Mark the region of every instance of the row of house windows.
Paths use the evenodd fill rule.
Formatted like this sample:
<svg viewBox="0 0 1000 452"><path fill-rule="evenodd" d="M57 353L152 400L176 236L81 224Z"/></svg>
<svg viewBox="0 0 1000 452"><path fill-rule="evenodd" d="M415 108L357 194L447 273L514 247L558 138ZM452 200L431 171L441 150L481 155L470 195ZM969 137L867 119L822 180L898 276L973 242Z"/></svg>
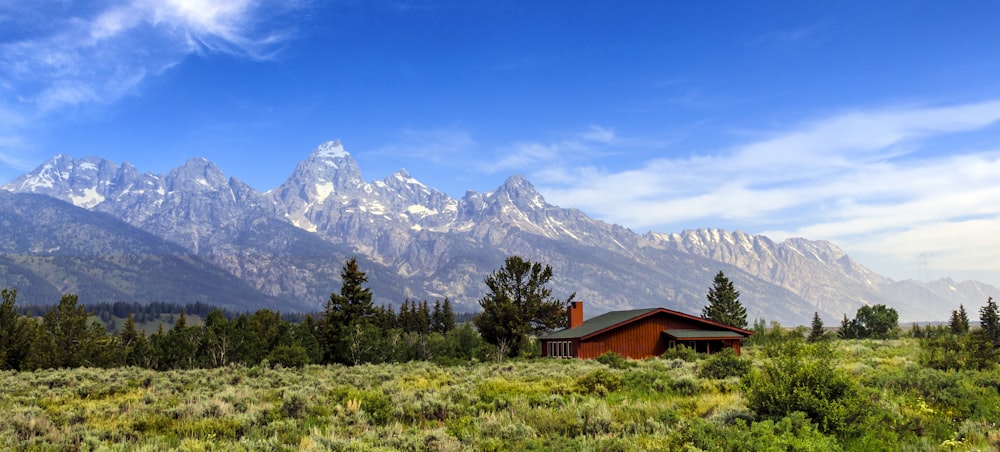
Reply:
<svg viewBox="0 0 1000 452"><path fill-rule="evenodd" d="M572 358L572 341L549 341L547 344L547 354L549 357L566 358Z"/></svg>

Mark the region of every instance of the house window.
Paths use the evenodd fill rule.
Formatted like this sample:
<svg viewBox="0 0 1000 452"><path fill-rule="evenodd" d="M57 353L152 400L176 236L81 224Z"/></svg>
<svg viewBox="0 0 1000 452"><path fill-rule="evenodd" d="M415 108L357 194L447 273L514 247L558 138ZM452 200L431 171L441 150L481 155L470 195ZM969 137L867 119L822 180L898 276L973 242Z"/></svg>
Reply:
<svg viewBox="0 0 1000 452"><path fill-rule="evenodd" d="M549 341L547 344L547 354L549 357L564 358L572 358L572 341Z"/></svg>

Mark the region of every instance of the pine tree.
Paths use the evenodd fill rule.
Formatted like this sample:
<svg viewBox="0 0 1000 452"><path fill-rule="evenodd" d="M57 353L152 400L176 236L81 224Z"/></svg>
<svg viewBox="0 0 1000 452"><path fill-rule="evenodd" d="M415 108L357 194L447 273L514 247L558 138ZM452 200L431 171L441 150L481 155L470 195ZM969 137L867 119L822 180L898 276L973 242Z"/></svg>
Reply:
<svg viewBox="0 0 1000 452"><path fill-rule="evenodd" d="M995 344L1000 343L1000 315L996 302L994 302L992 297L989 297L987 303L980 310L980 324L987 337Z"/></svg>
<svg viewBox="0 0 1000 452"><path fill-rule="evenodd" d="M29 341L27 320L21 318L18 314L15 307L17 290L3 288L2 293L2 304L0 304L0 370L17 370L25 360L29 352L30 343Z"/></svg>
<svg viewBox="0 0 1000 452"><path fill-rule="evenodd" d="M91 331L86 324L88 316L82 305L77 305L78 297L73 294L67 294L62 297L58 305L45 314L43 324L45 333L50 337L54 346L52 360L49 367L77 367L90 363L90 358L87 354L91 347L91 343L96 339L91 336Z"/></svg>
<svg viewBox="0 0 1000 452"><path fill-rule="evenodd" d="M963 304L960 304L958 313L958 317L960 329L960 333L963 334L968 333L970 328L969 323L969 318Z"/></svg>
<svg viewBox="0 0 1000 452"><path fill-rule="evenodd" d="M452 331L456 325L455 314L451 305L450 300L446 297L443 302L442 309L442 333L446 333Z"/></svg>
<svg viewBox="0 0 1000 452"><path fill-rule="evenodd" d="M808 340L811 342L815 342L823 339L825 333L823 323L817 312L814 312L814 317L812 321L812 326Z"/></svg>
<svg viewBox="0 0 1000 452"><path fill-rule="evenodd" d="M353 257L345 263L341 273L342 286L339 294L332 293L326 307L322 324L321 345L324 351L325 362L331 362L347 364L352 362L348 345L348 335L358 330L356 324L366 324L371 322L375 314L375 310L372 304L372 294L369 288L363 286L367 281L367 275L358 269L357 258Z"/></svg>
<svg viewBox="0 0 1000 452"><path fill-rule="evenodd" d="M702 314L703 318L739 328L745 328L747 324L747 315L746 310L739 301L739 292L734 287L731 281L725 276L723 272L719 271L707 295L708 304L703 309Z"/></svg>
<svg viewBox="0 0 1000 452"><path fill-rule="evenodd" d="M858 337L858 328L857 321L848 319L847 315L845 314L838 330L838 336L843 339L853 339Z"/></svg>
<svg viewBox="0 0 1000 452"><path fill-rule="evenodd" d="M123 346L127 349L133 346L138 339L139 335L135 319L134 314L129 312L125 324L120 335L120 338Z"/></svg>
<svg viewBox="0 0 1000 452"><path fill-rule="evenodd" d="M435 300L431 316L431 331L444 334L444 322L443 311L440 300Z"/></svg>
<svg viewBox="0 0 1000 452"><path fill-rule="evenodd" d="M417 320L416 325L417 327L416 332L422 335L430 333L431 323L431 319L428 307L428 302L425 300L419 303L416 316Z"/></svg>
<svg viewBox="0 0 1000 452"><path fill-rule="evenodd" d="M961 334L961 328L957 310L952 310L949 319L949 331L953 334Z"/></svg>
<svg viewBox="0 0 1000 452"><path fill-rule="evenodd" d="M566 326L565 303L551 296L551 290L546 286L552 277L551 267L528 261L516 256L511 256L505 259L504 267L486 277L485 283L490 291L478 301L483 308L483 312L477 315L473 321L485 341L497 347L498 356L514 357L518 355L530 336L559 327ZM566 302L571 301L576 294L571 294Z"/></svg>

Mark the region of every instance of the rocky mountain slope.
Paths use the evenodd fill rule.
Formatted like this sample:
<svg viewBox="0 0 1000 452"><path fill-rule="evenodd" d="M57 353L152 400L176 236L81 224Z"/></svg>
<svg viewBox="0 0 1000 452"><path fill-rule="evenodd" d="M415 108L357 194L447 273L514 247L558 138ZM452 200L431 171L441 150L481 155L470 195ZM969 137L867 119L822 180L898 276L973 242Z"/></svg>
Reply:
<svg viewBox="0 0 1000 452"><path fill-rule="evenodd" d="M660 306L697 313L704 304L704 297L715 273L722 269L738 287L751 318L764 318L788 324L806 324L816 310L831 324L864 304L885 303L898 309L903 320L941 320L960 304L980 306L997 289L981 283L893 281L864 268L831 243L796 239L777 243L765 237L719 230L637 234L625 228L592 219L580 211L549 205L525 177L513 176L491 193L469 192L459 200L424 185L404 170L377 181L365 182L356 162L339 142L326 142L314 150L277 189L261 193L234 178L228 178L209 160L193 159L164 176L138 172L133 166L90 157L77 160L61 154L2 188L8 192L45 194L94 212L106 213L148 233L178 245L188 253L225 270L265 296L280 299L290 309L319 309L339 284L340 265L353 254L362 259L378 303L399 305L405 298L430 299L450 297L460 309L474 310L484 290L483 277L500 266L505 256L515 254L552 265L554 294L562 299L572 292L587 303L589 315L613 309Z"/></svg>
<svg viewBox="0 0 1000 452"><path fill-rule="evenodd" d="M235 276L188 252L178 245L129 225L109 215L92 212L46 196L31 194L17 194L0 191L0 228L4 231L0 238L0 286L16 288L19 292L19 300L47 304L57 303L63 293L77 293L83 303L125 300L161 301L179 303L206 302L230 309L238 309L248 305L275 308L289 305L287 301L263 294Z"/></svg>

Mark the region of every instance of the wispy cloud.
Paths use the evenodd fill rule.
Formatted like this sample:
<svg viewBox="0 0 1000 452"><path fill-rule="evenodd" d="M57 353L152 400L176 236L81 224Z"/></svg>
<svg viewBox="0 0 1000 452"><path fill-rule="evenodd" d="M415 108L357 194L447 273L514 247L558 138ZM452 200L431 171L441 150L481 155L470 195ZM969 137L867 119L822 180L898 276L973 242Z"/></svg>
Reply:
<svg viewBox="0 0 1000 452"><path fill-rule="evenodd" d="M920 253L937 252L952 268L978 270L998 268L1000 257L972 259L982 252L983 239L974 232L1000 228L1000 149L938 149L934 142L964 133L993 130L1000 119L1000 100L980 103L935 107L920 106L852 112L804 123L768 137L708 154L652 159L635 168L611 171L589 164L575 166L559 165L531 173L532 179L551 203L579 208L603 219L635 228L666 231L691 225L738 224L745 229L763 232L777 239L793 236L830 240L859 250L912 260ZM573 145L521 145L522 160L551 158L563 151L571 152ZM968 256L964 266L956 265Z"/></svg>
<svg viewBox="0 0 1000 452"><path fill-rule="evenodd" d="M397 160L424 161L439 164L448 164L455 161L457 156L465 155L477 145L469 131L455 127L450 128L440 128L424 130L412 129L403 130L397 140L365 152L371 156L390 157Z"/></svg>
<svg viewBox="0 0 1000 452"><path fill-rule="evenodd" d="M486 173L509 172L518 172L532 170L543 164L550 167L555 164L560 166L590 160L597 154L604 152L605 148L618 142L615 132L611 129L596 125L592 125L585 130L565 139L546 143L542 142L518 142L500 149L493 160L483 160L478 163L478 169Z"/></svg>
<svg viewBox="0 0 1000 452"><path fill-rule="evenodd" d="M6 41L0 41L0 113L13 120L5 125L0 135L17 136L22 124L36 122L54 112L83 105L109 103L136 92L146 78L157 75L195 53L222 53L257 60L272 59L290 35L288 29L276 29L269 24L284 11L301 6L301 2L271 3L254 0L123 0L69 10L67 6L48 3L0 3L0 15L13 23L15 8L21 11L19 26L25 33L8 33ZM9 156L12 150L1 151Z"/></svg>

